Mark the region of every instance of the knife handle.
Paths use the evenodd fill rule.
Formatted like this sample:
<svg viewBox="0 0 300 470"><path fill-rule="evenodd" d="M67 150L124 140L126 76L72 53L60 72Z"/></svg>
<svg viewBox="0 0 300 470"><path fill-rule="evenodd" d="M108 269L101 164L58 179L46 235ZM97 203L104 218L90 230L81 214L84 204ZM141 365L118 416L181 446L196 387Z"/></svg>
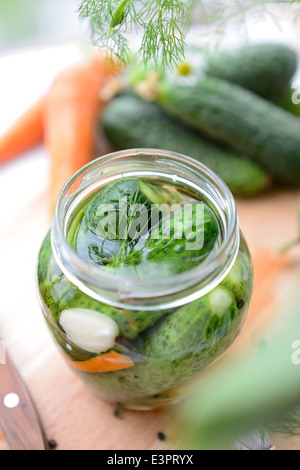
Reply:
<svg viewBox="0 0 300 470"><path fill-rule="evenodd" d="M48 446L44 430L39 416L32 399L28 390L7 353L5 355L5 364L0 364L0 424L9 445L12 450L47 450Z"/></svg>

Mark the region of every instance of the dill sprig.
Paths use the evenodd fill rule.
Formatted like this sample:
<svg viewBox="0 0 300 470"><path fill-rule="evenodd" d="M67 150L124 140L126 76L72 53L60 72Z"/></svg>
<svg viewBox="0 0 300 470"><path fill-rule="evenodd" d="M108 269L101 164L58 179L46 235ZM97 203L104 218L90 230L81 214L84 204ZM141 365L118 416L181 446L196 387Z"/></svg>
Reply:
<svg viewBox="0 0 300 470"><path fill-rule="evenodd" d="M113 57L123 64L128 63L132 54L129 41L126 33L133 30L140 34L140 46L137 52L138 57L145 65L151 61L157 66L164 68L167 64L170 68L184 58L185 36L189 26L189 18L194 0L147 0L141 1L131 0L123 1L117 0L113 1L101 0L85 0L80 3L79 12L80 18L86 18L90 20L92 37L92 41L110 52Z"/></svg>
<svg viewBox="0 0 300 470"><path fill-rule="evenodd" d="M140 43L136 54L145 66L151 61L163 71L167 68L172 68L184 59L185 47L185 38L193 16L193 22L199 24L210 43L217 42L229 28L231 32L243 29L247 35L247 20L249 16L261 18L266 15L271 16L279 24L283 9L289 8L296 21L300 15L300 0L197 0L135 0L81 0L79 11L80 18L88 18L90 22L93 42L109 51L114 59L123 64L128 63L132 55L130 44L126 33L134 30L139 33L134 42L137 43L140 36Z"/></svg>
<svg viewBox="0 0 300 470"><path fill-rule="evenodd" d="M287 18L291 22L296 23L300 17L300 0L199 0L193 23L198 23L199 29L199 33L203 47L218 48L222 43L224 36L228 33L232 36L238 36L241 41L247 42L249 35L249 27L251 23L268 19L272 21L280 31L283 17Z"/></svg>

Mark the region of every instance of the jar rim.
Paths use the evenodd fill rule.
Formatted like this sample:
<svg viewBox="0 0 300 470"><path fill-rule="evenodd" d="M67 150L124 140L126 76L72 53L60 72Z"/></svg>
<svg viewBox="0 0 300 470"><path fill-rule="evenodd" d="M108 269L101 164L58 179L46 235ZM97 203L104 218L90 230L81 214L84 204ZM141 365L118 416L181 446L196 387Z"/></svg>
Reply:
<svg viewBox="0 0 300 470"><path fill-rule="evenodd" d="M93 160L75 173L65 185L61 192L57 201L52 222L51 237L53 253L56 260L62 271L71 282L82 291L95 299L118 307L149 310L170 308L184 304L201 297L219 284L229 272L235 261L238 252L240 239L239 222L235 202L230 190L220 177L207 167L193 158L178 153L157 149L141 148L124 150L110 153ZM160 169L160 175L166 174L166 164L169 168L169 175L179 181L182 174L187 174L184 179L193 185L198 178L199 187L214 206L215 210L219 211L226 228L225 235L213 255L206 258L198 265L184 272L165 278L146 280L122 277L90 264L81 257L67 241L67 222L77 206L92 190L101 185L98 180L112 181L141 172L154 157L156 160L152 170L146 170L155 176L155 168ZM134 162L139 169L128 168L128 161Z"/></svg>

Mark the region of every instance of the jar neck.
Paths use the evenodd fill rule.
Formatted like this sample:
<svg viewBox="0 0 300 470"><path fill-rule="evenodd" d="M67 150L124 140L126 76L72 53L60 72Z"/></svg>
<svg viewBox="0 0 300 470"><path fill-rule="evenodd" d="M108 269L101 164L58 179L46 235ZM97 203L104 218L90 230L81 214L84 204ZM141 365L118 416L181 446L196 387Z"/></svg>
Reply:
<svg viewBox="0 0 300 470"><path fill-rule="evenodd" d="M135 149L112 153L93 161L75 174L64 187L57 202L52 224L51 236L53 253L58 264L65 275L72 283L83 292L99 301L121 308L143 310L169 309L185 304L201 297L217 286L226 276L234 264L239 248L240 237L239 226L235 203L231 193L221 179L205 166L190 158L179 154L153 149ZM146 281L130 278L125 279L88 263L79 256L66 239L71 220L77 215L85 201L104 185L125 177L145 177L151 181L163 181L189 191L209 205L217 217L222 233L222 240L214 253L195 267L185 272L166 278Z"/></svg>

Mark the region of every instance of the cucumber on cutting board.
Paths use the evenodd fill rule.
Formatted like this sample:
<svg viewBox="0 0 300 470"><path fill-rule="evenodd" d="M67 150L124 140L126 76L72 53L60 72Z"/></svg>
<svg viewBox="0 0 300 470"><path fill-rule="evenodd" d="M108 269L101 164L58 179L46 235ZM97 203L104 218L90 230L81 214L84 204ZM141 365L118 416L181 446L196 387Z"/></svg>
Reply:
<svg viewBox="0 0 300 470"><path fill-rule="evenodd" d="M240 47L235 49L213 52L206 54L204 68L206 75L226 80L241 86L269 99L275 98L285 92L289 85L296 71L298 61L296 52L290 47L284 44L278 43L261 43Z"/></svg>
<svg viewBox="0 0 300 470"><path fill-rule="evenodd" d="M158 98L159 105L172 116L203 133L210 138L229 147L233 150L249 156L264 166L267 171L282 183L296 186L300 186L300 123L298 118L270 102L247 90L223 80L212 78L205 78L194 82L190 81L183 84L173 80L161 80Z"/></svg>
<svg viewBox="0 0 300 470"><path fill-rule="evenodd" d="M207 141L196 133L177 122L168 116L156 105L131 95L118 96L107 105L101 117L101 124L107 137L117 149L140 148L156 148L181 153L196 159L212 169L222 178L235 195L248 196L262 192L269 185L269 178L266 172L256 163L220 148Z"/></svg>

